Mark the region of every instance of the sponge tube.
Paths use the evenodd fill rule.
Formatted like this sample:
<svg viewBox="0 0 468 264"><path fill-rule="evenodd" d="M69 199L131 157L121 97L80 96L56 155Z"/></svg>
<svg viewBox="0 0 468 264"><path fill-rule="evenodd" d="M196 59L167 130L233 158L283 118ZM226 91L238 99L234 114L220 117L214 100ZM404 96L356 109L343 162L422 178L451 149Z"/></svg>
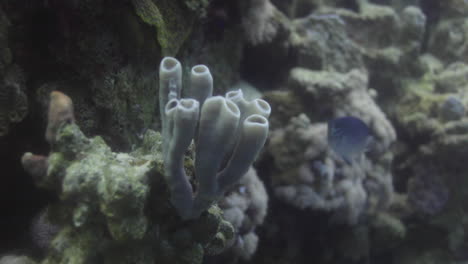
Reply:
<svg viewBox="0 0 468 264"><path fill-rule="evenodd" d="M175 58L165 57L160 64L160 86L159 99L162 123L163 149L166 182L170 189L172 204L183 219L194 219L220 198L234 184L246 173L266 141L268 130L268 118L271 112L271 108L267 102L261 99L250 101L245 100L241 90L227 92L226 97L218 96L212 97L213 85L213 80L208 68L203 65L198 65L192 68L190 76L190 84L191 88L188 96L193 99L180 99L182 80L182 69L180 64ZM196 135L195 175L198 182L198 187L195 196L184 167L184 154Z"/></svg>
<svg viewBox="0 0 468 264"><path fill-rule="evenodd" d="M190 99L185 99L179 100L173 99L167 103L165 111L168 120L167 124L170 130L169 134L170 138L166 155L164 160L164 164L166 169L165 177L170 189L171 197L171 202L177 210L183 219L188 219L193 205L193 191L190 183L184 169L184 155L192 140L198 120L199 112L199 104L196 100Z"/></svg>
<svg viewBox="0 0 468 264"><path fill-rule="evenodd" d="M213 202L217 200L218 190L217 178L216 176L219 170L225 154L229 149L229 144L225 144L235 137L240 117L240 110L234 103L220 96L207 98L202 108L199 126L199 137L197 143L196 150L195 171L199 184L194 211L195 212L204 210Z"/></svg>
<svg viewBox="0 0 468 264"><path fill-rule="evenodd" d="M213 88L213 79L208 67L204 65L197 65L192 68L190 76L190 89L188 97L192 98L198 101L201 107L203 105L204 101L208 98L212 96Z"/></svg>
<svg viewBox="0 0 468 264"><path fill-rule="evenodd" d="M179 99L182 85L182 70L180 62L176 59L172 57L166 57L160 62L159 75L159 104L161 120L163 138L167 138L169 133L167 124L167 120L165 110L166 105L170 99ZM166 154L167 145L165 140L163 144L163 150Z"/></svg>
<svg viewBox="0 0 468 264"><path fill-rule="evenodd" d="M218 178L220 189L219 191L222 195L227 189L240 180L241 177L247 172L249 167L254 161L267 139L269 126L268 120L264 117L258 114L254 114L246 118L243 123L242 128L241 135L233 154L232 154L231 158L226 166L219 174Z"/></svg>
<svg viewBox="0 0 468 264"><path fill-rule="evenodd" d="M238 89L239 90L231 91L225 94L226 98L234 102L239 108L241 112L241 123L249 116L254 114L258 114L268 118L271 112L271 108L269 104L265 100L261 99L256 99L252 101L248 101L244 98L242 90Z"/></svg>

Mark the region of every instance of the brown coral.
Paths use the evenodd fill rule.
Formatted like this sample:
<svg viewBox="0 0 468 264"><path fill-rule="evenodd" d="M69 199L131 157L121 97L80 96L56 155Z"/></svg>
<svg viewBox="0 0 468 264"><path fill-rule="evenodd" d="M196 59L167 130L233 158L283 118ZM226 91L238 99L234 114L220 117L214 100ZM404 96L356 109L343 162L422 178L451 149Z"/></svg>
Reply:
<svg viewBox="0 0 468 264"><path fill-rule="evenodd" d="M21 161L24 168L29 174L33 176L36 180L41 178L47 173L48 163L48 158L45 156L32 154L29 151L22 156Z"/></svg>
<svg viewBox="0 0 468 264"><path fill-rule="evenodd" d="M64 94L58 91L53 91L50 96L50 100L48 116L48 123L46 133L46 140L51 144L55 142L55 139L58 128L63 124L67 124L74 123L73 105L70 98Z"/></svg>

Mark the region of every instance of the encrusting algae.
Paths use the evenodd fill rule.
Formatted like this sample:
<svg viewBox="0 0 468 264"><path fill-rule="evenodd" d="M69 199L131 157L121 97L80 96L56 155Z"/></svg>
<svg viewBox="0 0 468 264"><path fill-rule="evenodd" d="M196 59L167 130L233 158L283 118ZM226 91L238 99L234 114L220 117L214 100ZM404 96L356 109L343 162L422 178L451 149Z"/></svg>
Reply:
<svg viewBox="0 0 468 264"><path fill-rule="evenodd" d="M149 130L145 134L142 147L131 153L114 153L100 137L87 138L75 123L73 116L73 105L71 99L63 93L54 91L51 96L46 137L51 146L51 151L47 157L29 153L23 154L22 165L33 176L37 185L57 193L59 197L59 201L49 206L47 215L51 225L56 225L60 231L51 241L47 254L42 263L189 263L202 263L204 254L218 254L225 248L227 240L232 239L234 232L232 225L222 219L222 212L216 205L212 206L197 219L183 222L169 202L169 194L162 175L161 137L159 133Z"/></svg>

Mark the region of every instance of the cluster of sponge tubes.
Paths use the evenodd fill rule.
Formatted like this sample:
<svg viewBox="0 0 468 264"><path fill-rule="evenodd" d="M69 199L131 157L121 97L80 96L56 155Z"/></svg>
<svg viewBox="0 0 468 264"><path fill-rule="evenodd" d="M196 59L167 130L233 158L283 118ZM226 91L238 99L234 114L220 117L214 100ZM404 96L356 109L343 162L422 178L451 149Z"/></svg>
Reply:
<svg viewBox="0 0 468 264"><path fill-rule="evenodd" d="M213 203L219 200L230 187L239 181L242 176L246 173L258 154L267 139L269 123L267 119L272 109L266 101L259 99L248 101L244 98L241 90L228 92L225 96L212 96L213 86L213 80L208 68L202 64L193 67L190 74L190 89L188 93L188 98L181 99L182 79L182 66L175 58L165 57L160 64L160 89L159 100L162 123L163 147L165 176L171 192L171 202L183 219L189 219L196 218ZM184 156L193 139L196 147L195 156L195 176L199 185L195 194L184 169Z"/></svg>

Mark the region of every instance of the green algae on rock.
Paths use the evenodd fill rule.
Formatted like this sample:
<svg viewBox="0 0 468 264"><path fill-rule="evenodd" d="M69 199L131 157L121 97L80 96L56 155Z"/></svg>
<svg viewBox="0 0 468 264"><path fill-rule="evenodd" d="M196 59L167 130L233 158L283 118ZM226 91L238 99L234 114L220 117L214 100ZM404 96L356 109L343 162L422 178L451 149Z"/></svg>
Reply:
<svg viewBox="0 0 468 264"><path fill-rule="evenodd" d="M178 10L179 7L177 2L170 0L158 1L157 5L151 0L132 0L132 3L135 9L136 14L146 23L156 28L157 30L158 42L162 49L162 56L176 55L179 49L187 38L191 31L194 16L191 13L185 14Z"/></svg>
<svg viewBox="0 0 468 264"><path fill-rule="evenodd" d="M188 222L182 221L170 205L168 191L163 179L162 172L161 137L159 133L148 130L144 138L142 147L131 153L113 153L101 137L87 138L71 119L49 119L51 131L51 152L47 157L26 153L23 157L22 162L25 169L33 175L37 184L58 194L59 201L49 206L48 217L51 223L57 226L61 229L51 242L49 250L42 263L46 264L65 263L164 263L200 264L206 251L212 254L219 253L226 245L226 241L232 238L234 232L232 226L222 219L222 211L214 205L198 219ZM56 104L55 100L68 101L68 96L55 91L50 105L59 105L65 108L72 106L67 104ZM65 111L61 108L51 107L49 111ZM57 116L55 112L48 116Z"/></svg>

